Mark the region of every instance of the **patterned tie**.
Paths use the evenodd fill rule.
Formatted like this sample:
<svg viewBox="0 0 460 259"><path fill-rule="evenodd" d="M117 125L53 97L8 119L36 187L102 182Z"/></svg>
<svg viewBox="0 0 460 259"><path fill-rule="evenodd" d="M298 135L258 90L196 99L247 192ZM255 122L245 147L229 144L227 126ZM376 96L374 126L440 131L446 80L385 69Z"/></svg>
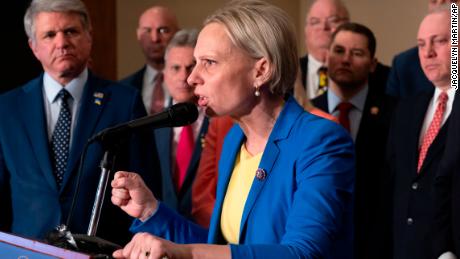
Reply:
<svg viewBox="0 0 460 259"><path fill-rule="evenodd" d="M339 115L338 119L340 124L349 132L350 132L350 125L349 114L353 106L351 103L347 102L342 102L338 105Z"/></svg>
<svg viewBox="0 0 460 259"><path fill-rule="evenodd" d="M427 154L429 148L432 143L436 137L440 129L444 114L446 109L446 105L448 98L447 92L442 91L438 98L438 103L432 120L423 138L422 144L419 151L419 156L417 169L417 173L419 173Z"/></svg>
<svg viewBox="0 0 460 259"><path fill-rule="evenodd" d="M319 68L317 72L318 74L318 80L319 78L318 85L317 96L322 95L327 89L328 84L327 69L327 68L323 66Z"/></svg>
<svg viewBox="0 0 460 259"><path fill-rule="evenodd" d="M66 169L69 152L70 141L71 121L71 114L70 109L68 103L68 99L72 97L67 90L63 89L58 93L57 98L61 99L61 104L59 116L51 139L51 146L53 162L53 169L56 179L58 186L60 186L63 180L63 177Z"/></svg>
<svg viewBox="0 0 460 259"><path fill-rule="evenodd" d="M150 112L149 114L154 114L163 111L164 107L164 92L162 84L163 82L163 74L162 72L158 72L153 82L154 86L152 93Z"/></svg>
<svg viewBox="0 0 460 259"><path fill-rule="evenodd" d="M177 147L176 158L176 173L175 177L176 185L177 190L180 190L184 181L189 164L193 153L194 145L194 140L193 129L191 125L187 125L182 128L179 139Z"/></svg>

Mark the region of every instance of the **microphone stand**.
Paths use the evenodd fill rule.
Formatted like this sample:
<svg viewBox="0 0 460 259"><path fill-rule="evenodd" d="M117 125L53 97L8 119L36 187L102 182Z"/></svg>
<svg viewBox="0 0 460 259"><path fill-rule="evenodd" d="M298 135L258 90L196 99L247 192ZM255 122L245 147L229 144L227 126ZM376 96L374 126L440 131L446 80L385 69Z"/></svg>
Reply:
<svg viewBox="0 0 460 259"><path fill-rule="evenodd" d="M96 234L99 221L101 213L102 206L104 201L105 193L107 187L108 181L112 167L116 157L108 148L104 154L103 158L101 162L101 173L96 194L92 212L88 229L87 234L89 236L95 236Z"/></svg>
<svg viewBox="0 0 460 259"><path fill-rule="evenodd" d="M47 242L53 245L63 248L90 254L92 258L109 259L114 251L123 248L119 245L103 239L96 236L99 221L110 174L114 164L119 145L113 145L107 146L103 145L105 150L103 157L100 164L101 172L93 206L92 212L87 232L87 235L83 234L72 234L69 230L67 226L63 224L59 226L47 235ZM83 157L81 162L83 164Z"/></svg>

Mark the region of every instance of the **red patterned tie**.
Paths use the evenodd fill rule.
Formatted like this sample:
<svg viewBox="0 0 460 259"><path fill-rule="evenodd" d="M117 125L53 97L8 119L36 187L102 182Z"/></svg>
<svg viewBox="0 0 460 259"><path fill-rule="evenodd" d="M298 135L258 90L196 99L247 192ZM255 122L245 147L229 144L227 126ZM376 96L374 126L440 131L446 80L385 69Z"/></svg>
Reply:
<svg viewBox="0 0 460 259"><path fill-rule="evenodd" d="M436 137L440 129L444 114L446 109L446 105L448 98L447 92L441 92L438 98L438 103L432 120L423 138L422 144L419 151L419 156L417 169L417 173L419 173L422 166L427 153L430 146Z"/></svg>
<svg viewBox="0 0 460 259"><path fill-rule="evenodd" d="M154 86L152 93L152 96L150 109L149 114L154 114L163 111L164 107L164 92L162 84L163 82L163 74L162 72L158 72L153 82Z"/></svg>
<svg viewBox="0 0 460 259"><path fill-rule="evenodd" d="M343 102L338 105L339 115L338 119L340 124L349 132L350 132L350 125L349 114L353 106L351 103L347 102Z"/></svg>
<svg viewBox="0 0 460 259"><path fill-rule="evenodd" d="M177 147L176 158L176 169L175 176L176 186L177 190L180 190L186 175L189 164L193 153L194 145L194 140L193 129L191 125L186 126L182 127Z"/></svg>

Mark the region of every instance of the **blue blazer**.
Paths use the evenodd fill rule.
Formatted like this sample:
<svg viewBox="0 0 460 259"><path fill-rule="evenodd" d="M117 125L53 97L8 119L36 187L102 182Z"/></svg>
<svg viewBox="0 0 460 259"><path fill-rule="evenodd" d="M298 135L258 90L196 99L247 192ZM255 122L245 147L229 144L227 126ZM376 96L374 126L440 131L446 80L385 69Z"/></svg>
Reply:
<svg viewBox="0 0 460 259"><path fill-rule="evenodd" d="M207 117L205 117L202 124L198 137L195 141L195 145L192 157L186 173L186 177L180 190L177 192L173 179L173 172L172 167L174 163L171 157L171 143L173 135L172 128L162 128L154 130L154 135L159 158L161 175L162 191L161 200L169 207L179 212L180 214L190 218L191 208L191 204L192 186L198 167L201 155L202 147L202 141L207 131L209 122Z"/></svg>
<svg viewBox="0 0 460 259"><path fill-rule="evenodd" d="M52 167L43 98L43 75L18 88L0 96L0 177L0 193L11 207L3 206L0 215L0 221L5 230L24 236L34 238L44 238L45 234L60 224L66 222L75 188L77 172L83 147L89 138L96 133L108 127L145 115L145 110L137 90L97 78L90 73L84 89L80 105L79 116L76 121L67 167L61 188L57 187ZM90 145L85 158L79 194L70 229L74 233L86 233L100 174L99 164L104 152L99 144ZM130 236L128 230L131 220L110 203L110 195L106 195L106 199L97 235L120 244L130 240ZM147 169L152 167L155 159L143 159L143 151L138 138L133 138L130 147L123 148L119 156L117 169L138 170L146 178L148 183L154 182L152 174L145 174ZM128 152L134 159L130 159Z"/></svg>
<svg viewBox="0 0 460 259"><path fill-rule="evenodd" d="M265 170L266 176L259 179L255 178L247 198L241 221L239 245L231 245L232 258L352 258L352 207L354 179L354 156L352 139L339 125L306 112L291 97L286 103L275 124L264 151L259 168ZM151 233L179 243L189 243L206 242L216 244L225 244L220 225L222 206L236 157L245 138L240 126L235 125L228 134L225 140L219 167L216 201L209 230L197 226L174 213L161 203L156 213L144 223L136 220L133 224L132 231L147 231Z"/></svg>

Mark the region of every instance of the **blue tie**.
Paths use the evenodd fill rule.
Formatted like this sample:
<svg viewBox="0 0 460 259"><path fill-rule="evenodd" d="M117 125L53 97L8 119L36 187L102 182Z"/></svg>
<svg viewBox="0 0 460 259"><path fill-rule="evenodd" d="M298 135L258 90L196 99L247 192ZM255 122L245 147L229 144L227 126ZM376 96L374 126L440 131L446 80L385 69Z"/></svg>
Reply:
<svg viewBox="0 0 460 259"><path fill-rule="evenodd" d="M59 116L51 139L51 144L53 163L53 169L56 179L58 186L61 186L66 168L69 154L70 137L71 125L71 114L70 109L68 103L68 99L72 97L67 90L63 89L58 93L57 98L61 99L61 104Z"/></svg>

